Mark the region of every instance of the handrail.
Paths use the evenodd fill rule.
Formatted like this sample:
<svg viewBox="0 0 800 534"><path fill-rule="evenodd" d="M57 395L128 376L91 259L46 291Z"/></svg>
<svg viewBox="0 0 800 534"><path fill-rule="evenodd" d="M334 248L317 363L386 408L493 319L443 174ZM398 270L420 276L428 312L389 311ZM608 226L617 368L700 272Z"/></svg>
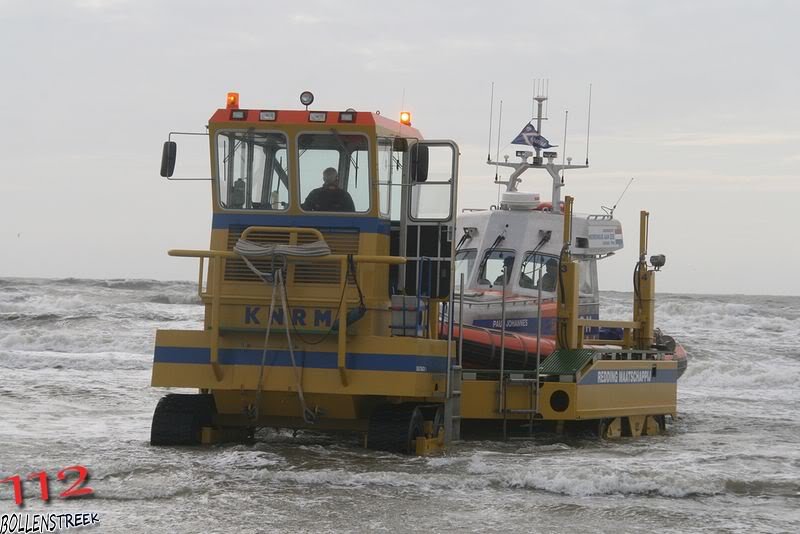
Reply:
<svg viewBox="0 0 800 534"><path fill-rule="evenodd" d="M233 251L209 250L173 249L168 251L168 255L175 257L215 258L234 259L241 257ZM370 263L394 265L406 264L407 259L404 257L369 255L353 255L353 261L356 263ZM314 262L327 263L331 263L347 261L348 256L341 254L331 254L324 256L286 256L287 261L299 261L305 263Z"/></svg>
<svg viewBox="0 0 800 534"><path fill-rule="evenodd" d="M317 240L321 241L325 240L321 232L315 228L301 227L283 227L261 226L250 226L243 231L241 235L241 239L245 239L253 232L267 232L293 234L312 234Z"/></svg>
<svg viewBox="0 0 800 534"><path fill-rule="evenodd" d="M641 326L639 322L635 321L605 320L581 319L577 319L576 322L577 326L581 327L598 327L621 328L638 328Z"/></svg>
<svg viewBox="0 0 800 534"><path fill-rule="evenodd" d="M209 258L209 268L213 277L213 283L208 285L207 290L211 297L211 313L209 329L210 338L210 362L217 381L221 381L223 377L222 367L219 363L219 346L221 291L223 279L223 260L236 259L241 256L233 251L210 250L173 249L168 251L169 255L175 257L193 257L200 258L199 293L202 298L202 277L204 258ZM339 302L338 316L339 320L337 351L337 366L339 370L342 385L346 387L348 383L345 370L346 358L347 309L348 300L343 298ZM340 287L347 287L347 266L350 256L341 254L330 254L325 256L284 256L288 262L318 263L340 263ZM407 263L405 257L370 255L352 255L352 261L357 264L376 264L399 265ZM287 233L306 233L323 238L318 230L311 228L249 227L261 231L283 231Z"/></svg>

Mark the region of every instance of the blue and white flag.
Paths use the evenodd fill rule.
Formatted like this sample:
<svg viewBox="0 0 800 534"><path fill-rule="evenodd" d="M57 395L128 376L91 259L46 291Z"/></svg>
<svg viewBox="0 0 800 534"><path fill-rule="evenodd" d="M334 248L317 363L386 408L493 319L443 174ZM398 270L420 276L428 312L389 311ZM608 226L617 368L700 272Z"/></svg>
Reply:
<svg viewBox="0 0 800 534"><path fill-rule="evenodd" d="M541 149L546 149L558 146L556 145L551 145L548 140L538 133L532 123L528 123L519 134L511 143L512 144L526 145Z"/></svg>

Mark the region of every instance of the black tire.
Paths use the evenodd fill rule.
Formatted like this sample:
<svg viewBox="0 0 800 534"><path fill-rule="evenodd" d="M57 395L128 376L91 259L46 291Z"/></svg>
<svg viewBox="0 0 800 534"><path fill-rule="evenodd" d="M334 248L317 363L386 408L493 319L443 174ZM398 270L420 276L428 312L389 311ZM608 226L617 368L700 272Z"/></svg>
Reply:
<svg viewBox="0 0 800 534"><path fill-rule="evenodd" d="M424 429L424 418L418 406L413 404L386 404L375 409L369 420L367 440L367 447L371 449L408 454L414 453L416 449L416 438L423 435Z"/></svg>
<svg viewBox="0 0 800 534"><path fill-rule="evenodd" d="M152 422L150 443L155 446L186 445L199 445L201 441L201 429L205 426L211 426L214 415L216 411L213 395L207 394L170 394L160 399L155 409Z"/></svg>

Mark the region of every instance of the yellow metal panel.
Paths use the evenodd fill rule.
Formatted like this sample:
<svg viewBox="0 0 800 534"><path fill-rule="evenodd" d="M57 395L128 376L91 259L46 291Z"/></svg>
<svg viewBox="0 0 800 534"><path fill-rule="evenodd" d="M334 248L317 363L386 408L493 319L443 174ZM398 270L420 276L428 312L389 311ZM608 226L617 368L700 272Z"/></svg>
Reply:
<svg viewBox="0 0 800 534"><path fill-rule="evenodd" d="M620 385L585 386L580 387L577 402L577 408L576 412L579 418L585 419L623 415L638 415L674 413L676 409L676 386L671 384L626 384Z"/></svg>
<svg viewBox="0 0 800 534"><path fill-rule="evenodd" d="M375 395L411 397L437 397L444 394L444 377L428 373L384 371L347 370L349 382L347 386L341 384L338 369L302 369L302 386L305 394L316 393L351 395ZM256 390L258 382L258 366L221 365L223 372L223 381L217 382L210 365L196 364L157 363L153 365L151 385L155 387L180 387L219 390ZM267 391L297 391L292 367L266 367L263 389Z"/></svg>
<svg viewBox="0 0 800 534"><path fill-rule="evenodd" d="M569 420L592 419L628 416L674 414L677 409L677 386L675 382L658 383L587 384L551 381L543 384L541 389L539 411L545 420ZM500 419L504 416L498 410L498 381L486 380L464 380L462 384L462 416L466 419ZM627 361L599 360L587 371L598 370L641 370L650 372L655 365L658 372L675 371L678 365L673 361ZM506 388L507 409L521 410L534 408L528 387L515 386ZM551 396L559 390L569 398L567 409L558 412L551 405ZM529 414L505 414L508 419L527 419Z"/></svg>
<svg viewBox="0 0 800 534"><path fill-rule="evenodd" d="M301 385L306 393L320 393L346 395L376 395L432 398L442 396L445 388L445 374L433 373L425 369L410 372L393 370L365 370L347 369L348 385L342 385L338 369L316 368L301 368ZM257 387L260 364L224 364L220 366L223 373L223 380L217 381L210 364L200 363L170 363L156 361L153 366L152 385L158 387L179 387L206 388L214 390L253 390ZM446 359L446 341L408 338L392 338L392 343L386 343L388 338L375 336L355 336L348 340L348 353L394 356L416 360L418 354ZM207 331L162 331L157 332L156 347L208 350L212 333ZM267 391L297 391L297 385L292 367L265 365L263 387ZM220 348L247 348L259 350L263 346L263 337L249 334L220 337ZM336 353L336 336L313 349L325 352ZM270 349L279 350L288 348L285 339L270 341Z"/></svg>
<svg viewBox="0 0 800 534"><path fill-rule="evenodd" d="M462 394L461 399L461 414L464 419L494 419L502 417L498 410L498 382L486 380L463 380L461 387Z"/></svg>
<svg viewBox="0 0 800 534"><path fill-rule="evenodd" d="M542 385L540 392L540 412L544 419L553 420L572 420L576 419L576 397L581 394L578 387L575 383L565 382L548 382ZM566 410L559 412L552 409L550 400L555 392L563 392L569 397L569 403Z"/></svg>

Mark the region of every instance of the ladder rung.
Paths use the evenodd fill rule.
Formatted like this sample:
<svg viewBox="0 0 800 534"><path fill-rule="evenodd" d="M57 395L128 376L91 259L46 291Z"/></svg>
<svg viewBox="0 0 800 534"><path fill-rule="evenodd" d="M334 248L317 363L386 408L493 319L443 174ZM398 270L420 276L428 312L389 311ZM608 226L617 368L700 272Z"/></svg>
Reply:
<svg viewBox="0 0 800 534"><path fill-rule="evenodd" d="M508 409L507 408L506 413L515 414L531 414L536 412L535 410L531 409Z"/></svg>

